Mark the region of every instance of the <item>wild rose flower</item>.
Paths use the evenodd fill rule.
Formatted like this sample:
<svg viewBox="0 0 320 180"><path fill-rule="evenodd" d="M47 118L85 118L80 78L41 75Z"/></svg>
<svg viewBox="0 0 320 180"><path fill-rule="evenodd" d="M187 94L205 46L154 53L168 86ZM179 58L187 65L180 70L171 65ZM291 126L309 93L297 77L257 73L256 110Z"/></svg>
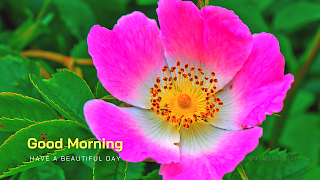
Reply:
<svg viewBox="0 0 320 180"><path fill-rule="evenodd" d="M98 77L105 89L115 97L136 107L119 107L101 100L89 100L84 107L84 113L90 129L99 140L105 139L109 141L123 141L123 149L119 154L123 160L133 162L140 162L148 158L154 159L157 163L161 163L160 173L164 179L221 179L225 174L234 170L237 165L244 159L245 155L255 149L262 134L262 128L257 126L265 120L266 116L280 111L283 106L283 100L293 81L291 73L284 76L285 60L280 52L278 40L271 34L265 33L251 35L250 30L232 11L220 7L206 6L200 10L191 2L176 0L159 0L157 12L159 19L160 31L155 20L148 19L142 12L134 12L120 18L112 31L97 25L93 26L88 36L88 45Z"/></svg>

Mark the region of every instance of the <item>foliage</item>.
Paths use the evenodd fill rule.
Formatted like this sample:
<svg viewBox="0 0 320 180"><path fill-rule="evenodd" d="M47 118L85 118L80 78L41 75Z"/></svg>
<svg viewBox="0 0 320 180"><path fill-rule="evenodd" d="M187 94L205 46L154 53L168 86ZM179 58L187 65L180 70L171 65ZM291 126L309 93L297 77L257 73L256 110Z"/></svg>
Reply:
<svg viewBox="0 0 320 180"><path fill-rule="evenodd" d="M111 30L120 17L133 11L143 11L149 18L156 19L157 0L10 0L1 0L0 5L0 144L0 179L22 180L69 179L85 180L90 179L125 179L129 180L142 179L163 179L159 173L159 165L153 162L130 163L122 160L110 161L99 161L79 159L80 162L62 160L61 157L110 157L119 158L118 154L111 150L104 150L67 148L68 138L86 141L97 141L85 122L82 108L85 102L92 99L102 99L118 106L128 106L108 93L99 81L88 51L86 38L91 27L97 23ZM320 178L320 113L320 53L316 50L311 67L305 66L314 46L313 41L320 22L320 0L211 0L210 4L233 10L250 29L251 33L270 32L276 36L280 44L280 49L286 60L285 73L291 73L301 79L293 95L284 101L288 110L284 114L268 116L262 125L264 133L257 148L245 157L235 170L226 175L223 179L293 179L315 180ZM48 141L56 141L62 138L64 143L62 149L29 149L26 142L30 138ZM40 157L39 160L33 160L29 157ZM49 162L41 159L49 157ZM194 4L199 0L193 0Z"/></svg>

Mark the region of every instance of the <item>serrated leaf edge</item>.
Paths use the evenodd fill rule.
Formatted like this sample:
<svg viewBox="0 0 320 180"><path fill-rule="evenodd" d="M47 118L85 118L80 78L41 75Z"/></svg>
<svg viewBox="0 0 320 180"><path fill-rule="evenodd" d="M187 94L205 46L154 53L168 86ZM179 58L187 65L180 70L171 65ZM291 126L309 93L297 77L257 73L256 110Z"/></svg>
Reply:
<svg viewBox="0 0 320 180"><path fill-rule="evenodd" d="M28 164L35 162L36 161L32 161L28 162L21 162L24 164L20 165L16 165L18 166L14 168L9 168L7 172L2 172L2 175L0 175L0 178L6 177L6 173L7 174L11 172L16 169L18 169L22 167L27 165ZM65 150L67 146L64 146L64 148L60 150L54 150L54 152L52 153L47 153L44 155L39 155L37 156L41 157L49 155L56 155L57 153ZM85 141L95 140L95 138L91 138L86 140ZM1 145L0 147L1 149Z"/></svg>

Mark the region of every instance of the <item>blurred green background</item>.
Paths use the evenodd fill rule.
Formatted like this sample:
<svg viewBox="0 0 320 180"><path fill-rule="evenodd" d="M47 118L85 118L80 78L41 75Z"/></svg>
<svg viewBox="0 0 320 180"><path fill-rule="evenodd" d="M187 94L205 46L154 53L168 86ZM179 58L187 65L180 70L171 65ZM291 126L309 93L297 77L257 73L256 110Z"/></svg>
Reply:
<svg viewBox="0 0 320 180"><path fill-rule="evenodd" d="M320 54L318 50L320 45L320 35L319 31L320 19L320 0L211 0L209 4L220 6L234 11L250 29L252 33L269 32L275 35L279 39L281 51L286 60L285 73L292 73L295 77L295 82L286 99L284 110L276 115L269 116L263 124L264 134L257 149L247 156L257 156L269 148L274 149L278 148L292 152L300 152L302 156L309 158L314 165L305 179L310 180L320 179L320 85ZM0 0L0 53L1 59L10 54L14 57L23 56L41 65L41 76L48 79L60 68L68 68L84 78L93 91L98 81L95 68L90 63L90 57L87 51L86 37L91 27L96 24L112 29L120 17L133 11L140 11L144 13L150 18L157 20L156 10L157 6L157 0ZM29 80L29 73L40 74L31 64L16 60L10 61L0 61L0 92L13 92L45 101ZM31 169L28 173L21 173L4 179L42 179L53 174L57 177L63 176L67 179L92 179L92 164L84 162L57 162ZM128 178L134 179L146 174L159 166L154 163L139 163L127 172L134 174ZM13 133L0 131L0 145ZM75 152L80 154L85 152Z"/></svg>

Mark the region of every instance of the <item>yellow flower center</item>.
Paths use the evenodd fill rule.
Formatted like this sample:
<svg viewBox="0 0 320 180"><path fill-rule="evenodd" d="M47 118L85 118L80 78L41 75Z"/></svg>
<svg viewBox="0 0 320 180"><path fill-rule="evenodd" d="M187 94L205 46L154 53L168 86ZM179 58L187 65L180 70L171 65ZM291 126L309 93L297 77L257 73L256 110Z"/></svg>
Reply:
<svg viewBox="0 0 320 180"><path fill-rule="evenodd" d="M191 103L191 98L189 95L185 94L182 94L178 97L177 102L178 100L178 105L182 108L186 108L190 107Z"/></svg>
<svg viewBox="0 0 320 180"><path fill-rule="evenodd" d="M217 116L223 103L220 99L216 97L216 88L215 84L219 81L214 79L215 73L211 71L211 78L205 77L201 67L196 71L194 67L189 68L189 64L185 64L184 68L180 68L180 61L177 62L177 67L170 67L170 71L167 65L162 69L163 73L163 78L157 77L155 86L150 88L151 102L152 106L150 111L154 111L167 122L177 127L178 131L182 127L189 129L190 125L197 122L200 123L212 123L213 118ZM211 117L210 121L206 120ZM175 71L178 67L178 72Z"/></svg>

